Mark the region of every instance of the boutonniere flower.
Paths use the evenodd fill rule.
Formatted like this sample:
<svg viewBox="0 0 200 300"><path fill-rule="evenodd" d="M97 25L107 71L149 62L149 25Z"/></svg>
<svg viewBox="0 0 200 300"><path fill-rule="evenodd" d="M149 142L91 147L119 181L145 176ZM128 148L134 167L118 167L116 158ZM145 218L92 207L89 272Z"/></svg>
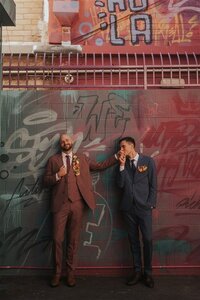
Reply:
<svg viewBox="0 0 200 300"><path fill-rule="evenodd" d="M142 166L138 166L138 168L137 168L140 173L144 172L149 168L145 165L140 165Z"/></svg>
<svg viewBox="0 0 200 300"><path fill-rule="evenodd" d="M72 160L72 166L75 176L79 176L80 174L80 165L79 158L75 155L73 155Z"/></svg>

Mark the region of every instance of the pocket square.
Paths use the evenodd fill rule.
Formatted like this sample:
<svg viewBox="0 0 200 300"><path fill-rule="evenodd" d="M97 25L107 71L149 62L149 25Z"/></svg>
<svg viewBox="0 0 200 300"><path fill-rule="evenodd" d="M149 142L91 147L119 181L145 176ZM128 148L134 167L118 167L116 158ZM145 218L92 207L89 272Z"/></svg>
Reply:
<svg viewBox="0 0 200 300"><path fill-rule="evenodd" d="M145 165L140 165L142 166L138 166L138 168L137 168L140 173L144 172L149 168Z"/></svg>

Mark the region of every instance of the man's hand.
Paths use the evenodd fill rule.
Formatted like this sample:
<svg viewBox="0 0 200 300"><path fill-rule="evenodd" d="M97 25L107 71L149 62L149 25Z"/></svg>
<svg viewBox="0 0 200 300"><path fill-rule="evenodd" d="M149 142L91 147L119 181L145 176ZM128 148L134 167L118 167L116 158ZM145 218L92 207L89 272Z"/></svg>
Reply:
<svg viewBox="0 0 200 300"><path fill-rule="evenodd" d="M119 151L118 154L119 154L118 158L120 165L120 166L124 166L126 161L126 156L124 152L123 151Z"/></svg>
<svg viewBox="0 0 200 300"><path fill-rule="evenodd" d="M57 174L59 178L61 178L67 174L67 170L65 166L63 165L60 169Z"/></svg>

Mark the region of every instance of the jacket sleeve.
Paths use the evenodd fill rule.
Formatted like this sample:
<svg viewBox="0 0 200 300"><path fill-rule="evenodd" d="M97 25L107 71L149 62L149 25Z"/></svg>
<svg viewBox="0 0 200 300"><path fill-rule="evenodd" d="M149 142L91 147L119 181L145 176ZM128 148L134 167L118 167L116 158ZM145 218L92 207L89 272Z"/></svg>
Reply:
<svg viewBox="0 0 200 300"><path fill-rule="evenodd" d="M87 156L86 158L88 162L89 166L89 167L91 171L102 170L106 169L116 164L118 161L115 156L116 155L114 155L109 158L101 162L97 162L88 158Z"/></svg>
<svg viewBox="0 0 200 300"><path fill-rule="evenodd" d="M154 208L156 207L157 195L157 175L155 163L153 159L151 158L150 157L150 162L149 175L148 173L149 179L149 192L148 203Z"/></svg>
<svg viewBox="0 0 200 300"><path fill-rule="evenodd" d="M119 165L118 168L116 178L117 184L119 188L123 189L125 185L127 173L127 170L125 169L121 171L119 169Z"/></svg>
<svg viewBox="0 0 200 300"><path fill-rule="evenodd" d="M51 158L50 158L47 163L47 164L44 175L43 179L43 183L45 187L50 187L54 185L58 182L56 179L56 172L54 170L53 166L53 162Z"/></svg>

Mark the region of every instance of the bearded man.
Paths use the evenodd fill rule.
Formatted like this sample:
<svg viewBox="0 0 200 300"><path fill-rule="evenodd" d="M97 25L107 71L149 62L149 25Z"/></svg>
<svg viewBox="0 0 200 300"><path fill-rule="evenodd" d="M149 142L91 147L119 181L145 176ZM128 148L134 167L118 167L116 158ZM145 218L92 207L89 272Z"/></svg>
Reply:
<svg viewBox="0 0 200 300"><path fill-rule="evenodd" d="M89 208L95 210L96 204L92 187L92 182L90 172L91 171L103 170L113 165L117 162L117 156L115 155L102 162L97 162L92 160L82 153L73 154L73 139L67 134L60 134L60 145L61 151L49 158L44 176L44 185L51 188L51 210L53 214L53 250L55 266L55 272L50 284L53 288L59 286L62 272L63 250L63 244L66 228L68 233L66 255L67 281L67 285L71 287L76 286L75 271L75 262L78 246L83 216L85 209Z"/></svg>

